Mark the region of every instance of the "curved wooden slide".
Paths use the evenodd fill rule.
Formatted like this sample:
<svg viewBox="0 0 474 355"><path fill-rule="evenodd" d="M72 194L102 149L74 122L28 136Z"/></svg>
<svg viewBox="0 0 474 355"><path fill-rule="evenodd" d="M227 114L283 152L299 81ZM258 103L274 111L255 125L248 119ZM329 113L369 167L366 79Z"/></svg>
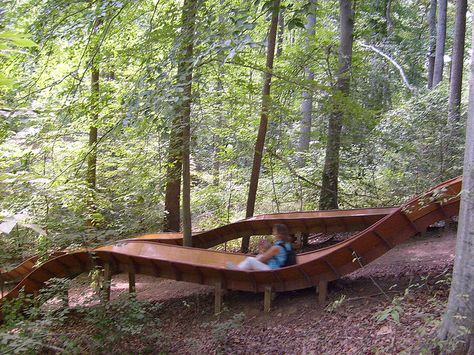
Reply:
<svg viewBox="0 0 474 355"><path fill-rule="evenodd" d="M150 235L91 250L80 250L53 258L33 270L13 289L4 297L10 299L16 297L22 288L27 293L36 293L48 279L55 277L74 277L98 265L107 267L112 273L127 272L139 273L177 280L212 285L227 289L258 292L295 290L315 286L322 282L332 281L355 270L379 257L398 244L437 221L450 218L458 213L462 178L458 177L442 183L398 208L389 209L313 212L320 215L312 220L304 218L304 213L277 214L257 217L196 235L194 240L195 246L206 246L239 237L246 233L250 235L261 234L269 234L272 224L281 222L288 224L292 232L356 230L362 226L366 228L348 240L326 248L298 255L296 265L269 271L243 271L226 269L225 264L229 261L237 263L244 259L244 255L177 246L161 243L165 238L160 235ZM356 255L360 263L353 260Z"/></svg>
<svg viewBox="0 0 474 355"><path fill-rule="evenodd" d="M209 248L240 237L254 235L270 235L273 224L278 223L284 223L296 230L309 233L326 232L344 232L359 231L366 228L395 210L394 206L386 208L354 209L348 210L293 212L285 213L267 214L253 217L207 231L195 233L193 235L193 246L199 248ZM6 282L19 281L29 274L38 264L39 256L32 256L11 270L0 273L0 279ZM148 234L124 240L125 241L149 241L175 245L182 245L182 233L164 233ZM54 257L67 253L65 252L57 252L50 256Z"/></svg>

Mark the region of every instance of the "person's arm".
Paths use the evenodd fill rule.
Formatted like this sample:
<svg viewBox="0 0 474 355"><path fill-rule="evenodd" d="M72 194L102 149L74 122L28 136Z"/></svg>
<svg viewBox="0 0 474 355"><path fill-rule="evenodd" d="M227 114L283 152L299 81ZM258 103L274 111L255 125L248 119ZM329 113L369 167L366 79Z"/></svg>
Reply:
<svg viewBox="0 0 474 355"><path fill-rule="evenodd" d="M266 263L273 257L279 254L281 250L279 246L274 245L264 253L259 256L258 259L260 261L264 263Z"/></svg>

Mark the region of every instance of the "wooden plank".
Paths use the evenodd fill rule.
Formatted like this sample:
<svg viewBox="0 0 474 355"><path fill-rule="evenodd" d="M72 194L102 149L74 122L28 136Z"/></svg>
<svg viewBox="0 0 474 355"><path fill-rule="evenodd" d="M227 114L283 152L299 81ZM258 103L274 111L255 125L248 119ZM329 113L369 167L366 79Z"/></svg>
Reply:
<svg viewBox="0 0 474 355"><path fill-rule="evenodd" d="M64 262L59 259L55 259L55 261L63 267L69 275L73 275L74 273L72 271L70 266Z"/></svg>
<svg viewBox="0 0 474 355"><path fill-rule="evenodd" d="M264 311L265 313L269 313L271 309L272 293L272 287L270 286L266 286L264 292Z"/></svg>
<svg viewBox="0 0 474 355"><path fill-rule="evenodd" d="M318 284L318 302L321 306L325 306L327 295L327 290L328 282L324 280L320 280Z"/></svg>
<svg viewBox="0 0 474 355"><path fill-rule="evenodd" d="M401 212L401 214L408 223L413 230L417 233L421 233L423 231L418 229L418 228L412 220L403 212Z"/></svg>
<svg viewBox="0 0 474 355"><path fill-rule="evenodd" d="M449 220L451 218L447 212L445 210L443 205L439 202L436 203L440 211L446 219L447 220Z"/></svg>
<svg viewBox="0 0 474 355"><path fill-rule="evenodd" d="M160 277L161 273L160 271L160 267L152 260L150 260L156 277Z"/></svg>
<svg viewBox="0 0 474 355"><path fill-rule="evenodd" d="M300 272L300 275L301 273L307 282L308 282L309 286L313 285L313 281L312 280L306 272L302 269L300 265L296 265L296 269Z"/></svg>
<svg viewBox="0 0 474 355"><path fill-rule="evenodd" d="M202 273L198 267L197 266L193 266L193 268L198 276L199 282L200 284L204 284L204 277Z"/></svg>
<svg viewBox="0 0 474 355"><path fill-rule="evenodd" d="M325 259L323 259L324 262L332 272L337 278L341 278L341 275L337 270L330 262Z"/></svg>
<svg viewBox="0 0 474 355"><path fill-rule="evenodd" d="M304 229L305 230L300 231L303 232L309 235L309 232L310 228L309 228L307 223L306 223L305 219L302 219L300 220L303 225Z"/></svg>
<svg viewBox="0 0 474 355"><path fill-rule="evenodd" d="M176 266L174 262L170 261L168 261L168 264L173 271L175 275L175 280L177 281L181 281L182 277L182 275L178 268Z"/></svg>
<svg viewBox="0 0 474 355"><path fill-rule="evenodd" d="M388 248L388 249L392 249L393 247L392 245L387 239L374 229L373 231L372 229L372 233L382 241Z"/></svg>

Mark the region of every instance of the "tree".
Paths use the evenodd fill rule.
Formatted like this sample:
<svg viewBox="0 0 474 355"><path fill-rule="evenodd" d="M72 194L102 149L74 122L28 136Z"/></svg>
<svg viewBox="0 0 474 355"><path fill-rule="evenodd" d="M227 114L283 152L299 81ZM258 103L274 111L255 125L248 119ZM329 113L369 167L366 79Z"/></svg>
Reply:
<svg viewBox="0 0 474 355"><path fill-rule="evenodd" d="M191 187L190 164L190 140L191 136L190 125L192 88L194 36L196 15L198 4L197 0L185 0L182 12L182 20L181 47L179 55L178 80L179 84L183 86L183 92L181 105L179 109L180 113L183 130L183 149L182 147L183 161L183 245L192 246L191 206L191 200L190 193Z"/></svg>
<svg viewBox="0 0 474 355"><path fill-rule="evenodd" d="M313 95L312 91L306 90L302 93L303 99L301 105L301 114L302 114L300 130L300 136L298 144L298 151L301 153L307 152L309 148L311 135L312 116L313 104ZM311 0L310 3L309 12L306 25L307 34L306 47L308 47L313 40L315 32L315 27L316 21L315 14L316 0ZM304 70L305 72L305 78L310 85L314 78L314 71L307 65ZM304 163L304 159L301 155L298 162L301 167Z"/></svg>
<svg viewBox="0 0 474 355"><path fill-rule="evenodd" d="M186 0L183 5L181 19L181 36L180 34L177 58L178 66L176 78L176 90L178 99L175 107L168 150L168 166L166 180L164 231L180 231L180 208L181 186L181 174L183 177L183 217L187 221L183 221L184 233L189 238L184 245L190 245L190 178L189 155L190 131L191 98L192 92L193 57L195 22L197 7L197 1L193 0Z"/></svg>
<svg viewBox="0 0 474 355"><path fill-rule="evenodd" d="M437 33L436 42L436 51L434 67L433 74L433 82L432 86L435 87L442 81L443 75L444 60L445 50L446 30L447 22L447 0L439 0L438 5Z"/></svg>
<svg viewBox="0 0 474 355"><path fill-rule="evenodd" d="M431 89L433 85L433 75L435 62L436 50L436 40L437 36L436 35L437 31L436 26L436 14L437 0L430 0L430 4L428 17L429 31L429 41L428 64L428 69L427 80L428 84L427 85L428 89Z"/></svg>
<svg viewBox="0 0 474 355"><path fill-rule="evenodd" d="M322 176L322 183L319 207L323 210L328 209L338 209L338 188L339 166L339 158L341 142L341 131L345 112L344 107L344 98L348 97L350 89L350 81L352 58L353 32L354 22L354 11L351 0L340 0L340 37L339 60L339 69L337 76L335 91L332 99L334 108L329 118L326 151L324 166Z"/></svg>
<svg viewBox="0 0 474 355"><path fill-rule="evenodd" d="M461 100L462 80L463 73L464 53L465 42L466 22L467 0L457 0L456 5L456 9L455 28L452 55L452 59L450 81L448 111L448 124L451 125L455 122L459 121Z"/></svg>
<svg viewBox="0 0 474 355"><path fill-rule="evenodd" d="M270 28L268 34L268 38L266 62L262 92L262 103L259 127L254 152L254 157L252 167L251 176L247 201L246 214L246 218L253 216L254 212L259 178L262 158L263 154L268 123L268 113L270 109L271 101L270 93L272 77L278 24L278 20L280 9L280 0L271 0L271 8L272 14ZM250 237L243 237L241 248L242 252L247 252L249 247Z"/></svg>
<svg viewBox="0 0 474 355"><path fill-rule="evenodd" d="M93 193L96 189L97 179L97 155L98 133L97 123L99 118L100 85L99 81L100 79L100 74L97 56L99 49L99 44L94 49L96 53L92 53L91 62L91 85L90 89L91 93L91 122L89 130L89 147L90 151L88 156L87 173L87 183L89 190L89 200L87 201L89 209L89 216L85 222L91 226L94 222L92 215L96 210ZM102 18L97 18L94 22L91 36L95 36L102 22Z"/></svg>
<svg viewBox="0 0 474 355"><path fill-rule="evenodd" d="M438 338L442 340L451 340L457 353L467 353L472 354L474 350L474 245L473 241L474 229L474 60L471 65L468 115L464 158L463 187L461 199L454 266L451 287L446 311L438 333ZM471 48L474 48L474 37L473 35Z"/></svg>

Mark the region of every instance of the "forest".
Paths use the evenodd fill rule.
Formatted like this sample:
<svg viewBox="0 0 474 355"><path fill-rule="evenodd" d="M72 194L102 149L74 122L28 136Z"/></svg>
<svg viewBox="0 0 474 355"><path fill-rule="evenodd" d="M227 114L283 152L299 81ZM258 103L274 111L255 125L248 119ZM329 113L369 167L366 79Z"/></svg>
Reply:
<svg viewBox="0 0 474 355"><path fill-rule="evenodd" d="M2 289L0 325L0 353L14 353L350 353L474 353L474 212L474 88L469 89L472 60L472 13L466 0L181 0L0 0L0 265ZM349 270L325 260L330 278L304 268L301 285L286 279L268 283L254 275L253 293L229 276L216 276L205 269L217 252L238 263L241 253L256 254L275 226L288 216L291 235L301 242L296 248L297 265L315 250L352 243L371 223L391 217L393 205L409 217L435 201L445 217L429 223L410 221L416 235L407 242L401 222L394 223L399 233L373 243L374 254L386 243L390 250L375 267L360 261L376 259L370 253L351 249ZM118 241L145 235L168 239L149 242L160 254L185 258L157 260L155 277L137 260L102 256L100 246L126 247ZM33 256L27 272L43 272L40 276L7 277L8 271ZM323 216L364 213L363 227L341 216L333 230ZM86 250L91 260L79 273L65 257ZM320 211L324 231L305 222L303 211ZM194 249L211 248L203 267L192 264ZM39 266L57 257L64 271ZM463 175L462 191L450 181ZM321 303L316 310L317 297L307 289L317 287ZM186 248L168 244L174 238ZM228 274L221 260L220 275Z"/></svg>

